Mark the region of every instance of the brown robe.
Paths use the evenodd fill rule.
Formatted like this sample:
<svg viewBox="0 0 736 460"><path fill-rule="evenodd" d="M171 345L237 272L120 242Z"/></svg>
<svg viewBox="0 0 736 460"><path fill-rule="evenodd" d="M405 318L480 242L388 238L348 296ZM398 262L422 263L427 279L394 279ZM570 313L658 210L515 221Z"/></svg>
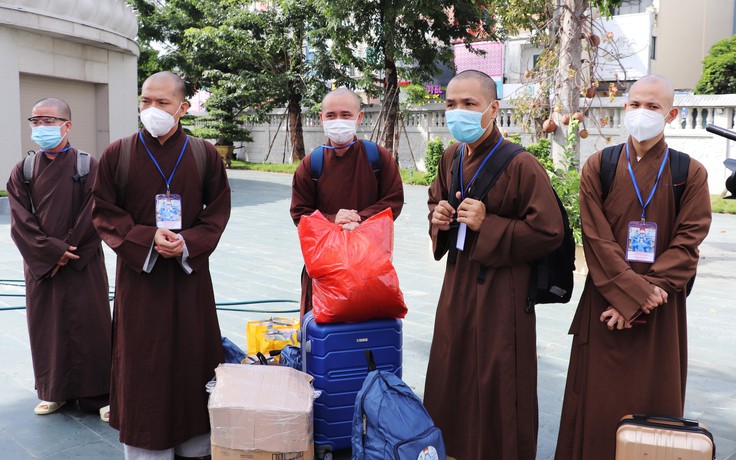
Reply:
<svg viewBox="0 0 736 460"><path fill-rule="evenodd" d="M291 216L297 226L301 217L319 210L329 220L333 222L339 209L355 209L363 221L387 208L391 208L394 220L399 216L404 203L403 186L397 164L386 149L378 146L381 168L378 179L374 172L365 152L363 141L359 140L340 156L336 155L332 149L324 149L322 174L317 182L312 179L310 155L304 158L294 174L292 187ZM302 275L301 314L311 310L311 280L304 268Z"/></svg>
<svg viewBox="0 0 736 460"><path fill-rule="evenodd" d="M458 251L455 264L448 262L438 305L425 386L424 402L435 423L442 431L448 455L458 459L531 460L535 458L538 423L535 315L524 312L530 275L530 262L548 253L563 242L562 218L546 171L530 153L523 152L512 160L483 201L487 214L478 233L468 230L464 251ZM439 201L447 199L452 180L451 167L453 154L458 146L453 144L444 153L438 168L438 176L429 189L429 217ZM463 163L464 178L468 182L501 135L497 128L470 157L466 156ZM448 231L439 231L430 224L435 259L440 260L448 249ZM484 283L478 283L477 277L481 264L488 267Z"/></svg>
<svg viewBox="0 0 736 460"><path fill-rule="evenodd" d="M26 287L26 310L36 387L39 399L54 402L104 395L109 393L111 349L111 323L107 276L100 239L92 224L92 188L98 161L90 157L90 173L84 181L72 179L76 172L76 149L70 149L51 160L41 153L36 155L34 173L30 187L24 182L22 161L12 171L7 187L11 209L11 235L23 258ZM50 274L69 246L76 246L79 260L70 260L52 279ZM31 210L31 196L36 208L35 215Z"/></svg>
<svg viewBox="0 0 736 460"><path fill-rule="evenodd" d="M584 459L597 460L614 460L616 428L620 418L628 414L643 413L679 417L683 415L687 366L686 305L684 287L695 271L699 256L698 246L707 235L712 220L706 170L698 161L691 159L685 191L682 196L680 213L676 215L669 160L665 165L657 190L646 210L646 220L657 224L656 261L652 264L625 261L628 223L641 220L641 209L627 166L624 150L619 159L614 181L605 202L601 202L602 193L600 175L601 152L596 153L586 162L582 173L580 195L584 247L589 273L570 331L573 341L556 454L558 460ZM634 324L632 329L609 331L599 317L608 306L616 307L627 319L636 316L652 288L651 283L668 292L668 302L640 318L647 324ZM630 143L631 163L644 201L650 195L667 146L662 139L638 162L634 148Z"/></svg>
<svg viewBox="0 0 736 460"><path fill-rule="evenodd" d="M166 192L164 180L135 133L123 203L118 203L115 176L120 156L121 141L117 141L108 146L102 157L94 189L94 224L103 239L117 254L116 294L113 319L113 354L110 425L120 431L120 441L131 446L153 450L167 449L210 431L205 385L214 375L214 369L224 358L208 263L229 218L231 194L223 164L213 146L207 143L207 160L203 180L189 145L171 183L171 193L182 195L182 235L189 253L188 263L194 271L187 275L176 258L167 259L159 256L150 274L142 271L156 232L154 196ZM167 177L173 169L185 140L184 130L180 129L162 145L144 130L145 142Z"/></svg>

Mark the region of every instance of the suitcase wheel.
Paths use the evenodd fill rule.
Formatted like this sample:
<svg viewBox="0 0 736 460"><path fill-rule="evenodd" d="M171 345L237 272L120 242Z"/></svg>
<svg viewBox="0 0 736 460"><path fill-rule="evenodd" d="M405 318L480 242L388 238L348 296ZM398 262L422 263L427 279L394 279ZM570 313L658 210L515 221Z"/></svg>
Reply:
<svg viewBox="0 0 736 460"><path fill-rule="evenodd" d="M333 457L330 446L320 446L316 448L315 453L315 458L321 460L332 460Z"/></svg>

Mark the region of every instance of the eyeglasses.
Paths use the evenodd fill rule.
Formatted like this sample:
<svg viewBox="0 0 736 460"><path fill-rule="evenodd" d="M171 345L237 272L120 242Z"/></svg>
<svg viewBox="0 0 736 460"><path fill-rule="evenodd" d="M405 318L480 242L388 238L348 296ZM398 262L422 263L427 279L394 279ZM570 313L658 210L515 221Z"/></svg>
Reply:
<svg viewBox="0 0 736 460"><path fill-rule="evenodd" d="M55 126L57 122L65 122L70 121L64 118L45 116L39 117L32 117L28 118L31 127L46 126Z"/></svg>

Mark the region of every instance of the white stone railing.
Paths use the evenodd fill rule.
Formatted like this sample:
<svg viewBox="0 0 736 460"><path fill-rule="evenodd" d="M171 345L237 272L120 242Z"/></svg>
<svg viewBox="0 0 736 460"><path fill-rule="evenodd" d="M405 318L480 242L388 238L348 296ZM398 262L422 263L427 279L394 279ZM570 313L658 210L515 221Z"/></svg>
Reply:
<svg viewBox="0 0 736 460"><path fill-rule="evenodd" d="M680 109L677 119L668 125L665 132L670 146L688 153L706 165L713 194L723 191L723 183L728 174L722 160L736 156L736 143L711 134L704 129L706 125L711 123L727 129L734 129L734 118L736 114L736 95L708 96L694 96L684 95L675 97L675 106ZM423 169L423 161L428 140L439 137L446 146L451 137L445 125L444 105L440 104L429 104L422 107L404 111L404 122L406 134L402 133L399 145L399 161L402 166ZM588 108L585 124L591 136L581 142L581 156L583 161L591 154L607 145L624 142L628 136L623 125L625 97L618 97L611 100L607 98L594 99ZM285 116L283 110L270 113L268 123L247 126L251 131L254 141L243 145L237 152L242 157L250 161L262 161L274 136L273 149L268 161L290 161L290 147L285 137L286 121L277 130L280 120ZM508 101L501 101L497 122L501 130L511 135L520 133L525 143L533 142L532 137L523 131L524 121L514 118L514 109ZM324 136L318 114L303 114L302 119L304 129L305 149L309 151L324 142ZM380 107L365 107L363 120L358 131L359 137L367 139L377 132L376 123L380 114Z"/></svg>

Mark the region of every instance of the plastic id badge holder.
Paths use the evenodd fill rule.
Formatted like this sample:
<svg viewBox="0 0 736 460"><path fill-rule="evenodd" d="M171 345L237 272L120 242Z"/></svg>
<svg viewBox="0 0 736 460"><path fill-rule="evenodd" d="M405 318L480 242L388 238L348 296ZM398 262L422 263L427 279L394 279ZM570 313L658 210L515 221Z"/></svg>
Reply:
<svg viewBox="0 0 736 460"><path fill-rule="evenodd" d="M182 205L181 196L176 194L159 194L155 196L156 228L165 228L171 230L180 230L182 227Z"/></svg>
<svg viewBox="0 0 736 460"><path fill-rule="evenodd" d="M628 224L626 260L632 262L653 263L655 259L657 232L657 225L653 222L647 222L635 221Z"/></svg>

